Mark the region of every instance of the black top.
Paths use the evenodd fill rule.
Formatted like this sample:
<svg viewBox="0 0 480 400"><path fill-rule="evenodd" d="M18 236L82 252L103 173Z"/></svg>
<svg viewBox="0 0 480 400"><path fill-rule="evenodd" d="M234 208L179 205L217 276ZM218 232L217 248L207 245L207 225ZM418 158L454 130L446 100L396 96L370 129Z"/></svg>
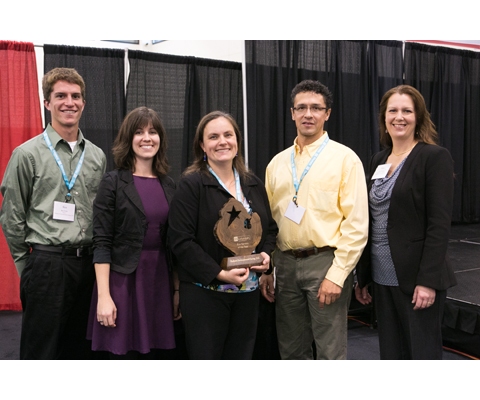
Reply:
<svg viewBox="0 0 480 400"><path fill-rule="evenodd" d="M132 172L127 170L114 170L103 175L93 206L93 225L94 263L110 263L112 270L126 274L132 273L137 267L142 248L143 240L147 230L147 221L141 199L134 184ZM164 191L168 204L172 200L175 189L175 183L170 177L164 176L159 179ZM161 226L162 236L166 236L167 226Z"/></svg>
<svg viewBox="0 0 480 400"><path fill-rule="evenodd" d="M401 290L408 294L413 294L416 285L420 285L443 291L457 283L447 255L447 250L450 233L454 182L453 161L448 150L440 146L418 143L408 157L396 181L392 192L388 216L387 233L392 257ZM363 287L371 282L370 247L370 238L356 268L359 286ZM384 164L391 153L391 147L374 155L371 161L367 182L369 191L372 184L371 178L378 165Z"/></svg>
<svg viewBox="0 0 480 400"><path fill-rule="evenodd" d="M233 256L230 252L218 243L214 235L214 227L219 218L219 212L227 201L232 197L218 182L212 175L201 172L196 172L183 177L172 201L169 217L168 241L176 263L180 280L192 283L197 282L205 285L221 283L215 278L221 270L219 265L223 258ZM256 249L256 253L264 252L270 255L275 246L278 229L272 216L268 199L264 186L258 177L253 175L246 180L241 179L242 190L253 211L260 216L262 227L262 238Z"/></svg>

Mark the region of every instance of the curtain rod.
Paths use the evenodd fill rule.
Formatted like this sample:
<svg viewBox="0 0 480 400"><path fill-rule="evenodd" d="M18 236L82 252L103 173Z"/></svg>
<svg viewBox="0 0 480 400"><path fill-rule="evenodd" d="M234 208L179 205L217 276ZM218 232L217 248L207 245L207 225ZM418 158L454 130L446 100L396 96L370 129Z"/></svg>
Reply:
<svg viewBox="0 0 480 400"><path fill-rule="evenodd" d="M34 47L43 48L44 46L44 44L34 44ZM120 50L124 50L125 53L127 53L129 49L127 48L117 48ZM103 47L92 47L94 48L103 49ZM68 46L70 45L66 45L64 46ZM60 44L59 46L61 46Z"/></svg>

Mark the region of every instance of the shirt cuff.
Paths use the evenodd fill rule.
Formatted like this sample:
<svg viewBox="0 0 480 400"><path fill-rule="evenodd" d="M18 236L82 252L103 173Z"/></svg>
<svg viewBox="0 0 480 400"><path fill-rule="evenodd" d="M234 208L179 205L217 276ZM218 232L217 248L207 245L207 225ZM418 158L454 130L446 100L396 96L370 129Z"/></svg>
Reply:
<svg viewBox="0 0 480 400"><path fill-rule="evenodd" d="M334 265L332 265L328 271L325 278L343 288L345 280L346 280L349 275L350 275L351 271L347 271Z"/></svg>
<svg viewBox="0 0 480 400"><path fill-rule="evenodd" d="M111 264L111 252L109 248L99 247L101 248L94 248L94 252L93 261L94 265L96 263L100 264L101 263L106 263Z"/></svg>

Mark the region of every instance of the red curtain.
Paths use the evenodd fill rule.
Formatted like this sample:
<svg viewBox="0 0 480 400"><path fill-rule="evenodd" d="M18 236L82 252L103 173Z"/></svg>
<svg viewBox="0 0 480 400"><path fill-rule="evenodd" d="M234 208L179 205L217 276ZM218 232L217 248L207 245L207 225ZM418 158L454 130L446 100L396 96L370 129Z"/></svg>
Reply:
<svg viewBox="0 0 480 400"><path fill-rule="evenodd" d="M33 43L26 43L7 41L0 41L0 177L3 177L7 165L13 149L42 131L42 125L36 62ZM21 311L21 304L19 294L19 278L3 234L0 228L0 310L10 310ZM0 193L0 201L4 200Z"/></svg>

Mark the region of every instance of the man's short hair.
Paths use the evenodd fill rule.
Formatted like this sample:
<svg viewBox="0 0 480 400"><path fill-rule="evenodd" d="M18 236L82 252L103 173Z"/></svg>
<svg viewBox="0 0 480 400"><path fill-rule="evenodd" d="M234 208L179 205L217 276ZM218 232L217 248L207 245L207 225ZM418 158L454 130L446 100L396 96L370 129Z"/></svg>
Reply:
<svg viewBox="0 0 480 400"><path fill-rule="evenodd" d="M76 84L80 86L81 91L82 99L85 100L85 83L82 77L75 69L71 68L55 68L45 74L42 81L42 86L44 98L45 100L50 101L50 96L53 90L55 83L59 81L65 81L72 84Z"/></svg>
<svg viewBox="0 0 480 400"><path fill-rule="evenodd" d="M333 97L331 93L327 87L318 81L310 80L304 80L296 85L293 89L291 95L292 106L294 106L295 98L297 94L305 92L311 92L322 95L324 99L327 109L331 109L333 104Z"/></svg>

